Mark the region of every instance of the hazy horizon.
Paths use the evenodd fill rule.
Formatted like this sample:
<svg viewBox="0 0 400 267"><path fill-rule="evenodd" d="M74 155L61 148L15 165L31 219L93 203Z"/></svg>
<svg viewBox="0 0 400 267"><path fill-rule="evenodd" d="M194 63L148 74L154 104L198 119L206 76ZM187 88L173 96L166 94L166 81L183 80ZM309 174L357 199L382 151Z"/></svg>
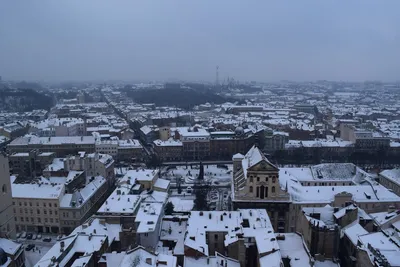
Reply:
<svg viewBox="0 0 400 267"><path fill-rule="evenodd" d="M170 80L215 81L215 66L220 65L220 82L229 77L244 81L278 81L282 80L301 81L329 80L334 81L362 81L369 80L398 81L400 65L400 1L353 1L349 2L321 1L261 2L247 2L232 0L190 2L186 1L133 2L79 1L56 1L45 0L38 2L5 0L0 3L0 75L5 80L48 81L108 81L112 80L129 81L133 80L152 81Z"/></svg>

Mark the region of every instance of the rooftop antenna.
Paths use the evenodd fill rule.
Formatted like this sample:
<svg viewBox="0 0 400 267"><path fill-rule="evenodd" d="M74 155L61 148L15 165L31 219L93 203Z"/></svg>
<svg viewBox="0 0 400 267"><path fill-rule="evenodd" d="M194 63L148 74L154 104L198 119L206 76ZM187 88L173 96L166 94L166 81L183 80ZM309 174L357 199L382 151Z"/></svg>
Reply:
<svg viewBox="0 0 400 267"><path fill-rule="evenodd" d="M219 85L219 67L217 64L216 69L216 85Z"/></svg>

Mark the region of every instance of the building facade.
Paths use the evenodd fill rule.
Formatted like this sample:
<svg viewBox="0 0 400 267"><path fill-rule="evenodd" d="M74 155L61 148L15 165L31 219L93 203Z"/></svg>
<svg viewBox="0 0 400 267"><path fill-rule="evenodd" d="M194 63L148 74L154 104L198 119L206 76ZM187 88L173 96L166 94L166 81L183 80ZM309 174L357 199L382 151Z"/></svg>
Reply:
<svg viewBox="0 0 400 267"><path fill-rule="evenodd" d="M0 153L0 181L1 185L0 204L0 229L1 237L6 238L15 238L16 232L13 210L12 190L11 186L9 168L8 159L5 154Z"/></svg>
<svg viewBox="0 0 400 267"><path fill-rule="evenodd" d="M233 208L249 208L266 209L276 232L286 232L288 228L287 222L289 217L290 197L286 192L281 189L279 182L279 170L276 166L269 162L262 152L255 146L248 151L246 155L237 154L233 156L233 177L232 200Z"/></svg>

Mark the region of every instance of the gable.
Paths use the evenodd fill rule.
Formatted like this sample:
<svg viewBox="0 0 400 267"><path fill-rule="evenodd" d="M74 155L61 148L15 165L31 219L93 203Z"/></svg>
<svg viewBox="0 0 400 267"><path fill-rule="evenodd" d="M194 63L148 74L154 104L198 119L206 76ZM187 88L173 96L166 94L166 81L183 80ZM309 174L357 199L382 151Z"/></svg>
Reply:
<svg viewBox="0 0 400 267"><path fill-rule="evenodd" d="M280 170L277 168L269 162L265 160L261 160L261 161L249 168L248 171L264 171L268 172L272 171L276 172Z"/></svg>

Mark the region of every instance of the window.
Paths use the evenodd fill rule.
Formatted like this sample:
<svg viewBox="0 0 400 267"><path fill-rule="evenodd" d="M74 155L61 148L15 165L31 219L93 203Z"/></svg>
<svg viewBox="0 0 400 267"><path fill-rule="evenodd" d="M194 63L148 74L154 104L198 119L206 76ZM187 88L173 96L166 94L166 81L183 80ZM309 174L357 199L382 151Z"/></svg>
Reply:
<svg viewBox="0 0 400 267"><path fill-rule="evenodd" d="M7 187L4 183L2 187L2 192L3 194L7 193Z"/></svg>
<svg viewBox="0 0 400 267"><path fill-rule="evenodd" d="M24 202L24 206L27 206L27 202Z"/></svg>
<svg viewBox="0 0 400 267"><path fill-rule="evenodd" d="M32 216L31 218L31 222L33 223L34 222L34 218Z"/></svg>
<svg viewBox="0 0 400 267"><path fill-rule="evenodd" d="M54 207L57 207L57 204L54 204Z"/></svg>
<svg viewBox="0 0 400 267"><path fill-rule="evenodd" d="M272 193L275 193L275 186L272 186L272 190L271 188Z"/></svg>
<svg viewBox="0 0 400 267"><path fill-rule="evenodd" d="M37 214L40 214L40 209L37 209Z"/></svg>
<svg viewBox="0 0 400 267"><path fill-rule="evenodd" d="M249 192L252 193L253 191L253 187L251 185L249 188Z"/></svg>
<svg viewBox="0 0 400 267"><path fill-rule="evenodd" d="M52 211L50 209L49 211L49 215L52 215Z"/></svg>
<svg viewBox="0 0 400 267"><path fill-rule="evenodd" d="M47 210L45 210L42 212L46 215L47 214Z"/></svg>
<svg viewBox="0 0 400 267"><path fill-rule="evenodd" d="M55 211L55 215L59 214L57 213L59 212Z"/></svg>
<svg viewBox="0 0 400 267"><path fill-rule="evenodd" d="M53 204L49 203L49 207L52 207L52 205Z"/></svg>
<svg viewBox="0 0 400 267"><path fill-rule="evenodd" d="M272 181L272 183L276 183L276 176L273 176Z"/></svg>
<svg viewBox="0 0 400 267"><path fill-rule="evenodd" d="M218 240L218 234L215 234L214 236L215 240Z"/></svg>
<svg viewBox="0 0 400 267"><path fill-rule="evenodd" d="M253 178L254 177L250 176L250 183L253 183Z"/></svg>
<svg viewBox="0 0 400 267"><path fill-rule="evenodd" d="M44 220L46 224L48 221L48 219L46 218Z"/></svg>
<svg viewBox="0 0 400 267"><path fill-rule="evenodd" d="M260 180L260 177L257 177L257 182L261 181Z"/></svg>
<svg viewBox="0 0 400 267"><path fill-rule="evenodd" d="M43 206L46 207L46 203L43 203Z"/></svg>
<svg viewBox="0 0 400 267"><path fill-rule="evenodd" d="M19 206L22 206L22 202L19 202Z"/></svg>
<svg viewBox="0 0 400 267"><path fill-rule="evenodd" d="M29 202L29 206L32 207L32 202Z"/></svg>
<svg viewBox="0 0 400 267"><path fill-rule="evenodd" d="M39 202L37 202L36 205L39 206Z"/></svg>
<svg viewBox="0 0 400 267"><path fill-rule="evenodd" d="M38 223L41 223L41 218L37 218Z"/></svg>
<svg viewBox="0 0 400 267"><path fill-rule="evenodd" d="M260 190L259 189L261 188L257 187L256 188L256 197L259 197L259 192Z"/></svg>
<svg viewBox="0 0 400 267"><path fill-rule="evenodd" d="M50 218L50 223L53 223L53 218Z"/></svg>
<svg viewBox="0 0 400 267"><path fill-rule="evenodd" d="M24 218L22 217L20 219L22 223L24 220Z"/></svg>

